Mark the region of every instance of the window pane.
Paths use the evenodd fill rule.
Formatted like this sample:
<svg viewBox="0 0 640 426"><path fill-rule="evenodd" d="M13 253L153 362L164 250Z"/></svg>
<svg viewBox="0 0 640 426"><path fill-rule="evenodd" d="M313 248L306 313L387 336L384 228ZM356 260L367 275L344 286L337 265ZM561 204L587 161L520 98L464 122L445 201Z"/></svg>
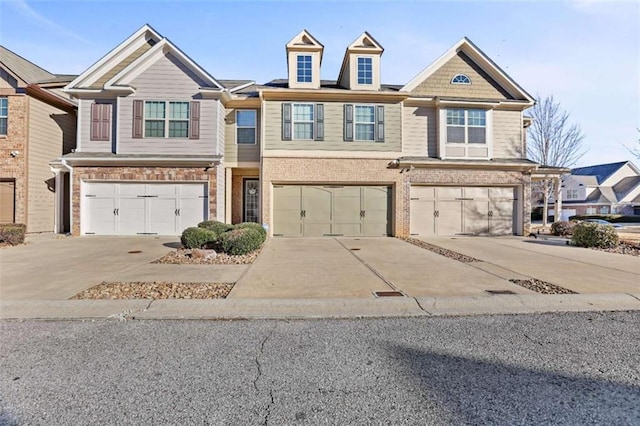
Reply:
<svg viewBox="0 0 640 426"><path fill-rule="evenodd" d="M358 58L357 66L358 78L358 84L372 84L372 58Z"/></svg>
<svg viewBox="0 0 640 426"><path fill-rule="evenodd" d="M464 143L465 141L465 128L463 127L447 127L447 143Z"/></svg>
<svg viewBox="0 0 640 426"><path fill-rule="evenodd" d="M165 124L164 121L160 121L147 120L145 123L145 137L164 137Z"/></svg>
<svg viewBox="0 0 640 426"><path fill-rule="evenodd" d="M5 135L7 134L7 118L0 118L0 134Z"/></svg>
<svg viewBox="0 0 640 426"><path fill-rule="evenodd" d="M237 143L240 144L254 144L255 142L255 128L238 128L237 131Z"/></svg>
<svg viewBox="0 0 640 426"><path fill-rule="evenodd" d="M313 123L294 123L294 139L313 139Z"/></svg>
<svg viewBox="0 0 640 426"><path fill-rule="evenodd" d="M312 60L310 55L297 55L297 82L312 82Z"/></svg>
<svg viewBox="0 0 640 426"><path fill-rule="evenodd" d="M0 117L7 117L8 115L8 100L5 96L5 98L0 98Z"/></svg>
<svg viewBox="0 0 640 426"><path fill-rule="evenodd" d="M189 102L170 102L170 106L169 117L171 119L189 119Z"/></svg>
<svg viewBox="0 0 640 426"><path fill-rule="evenodd" d="M482 144L486 143L485 128L481 127L469 127L468 130L468 139L469 137L468 143L472 143Z"/></svg>
<svg viewBox="0 0 640 426"><path fill-rule="evenodd" d="M294 104L293 121L313 121L313 105L309 104Z"/></svg>
<svg viewBox="0 0 640 426"><path fill-rule="evenodd" d="M165 103L156 101L146 101L145 104L145 118L150 119L165 119Z"/></svg>
<svg viewBox="0 0 640 426"><path fill-rule="evenodd" d="M356 124L355 129L355 140L374 140L374 124Z"/></svg>
<svg viewBox="0 0 640 426"><path fill-rule="evenodd" d="M375 115L375 110L373 106L355 106L355 121L362 123L373 123Z"/></svg>
<svg viewBox="0 0 640 426"><path fill-rule="evenodd" d="M256 127L256 111L252 110L248 110L244 111L236 111L236 122L237 126L248 127Z"/></svg>
<svg viewBox="0 0 640 426"><path fill-rule="evenodd" d="M464 110L460 109L448 109L447 112L447 125L463 125L465 124L464 117Z"/></svg>
<svg viewBox="0 0 640 426"><path fill-rule="evenodd" d="M169 121L169 137L179 137L184 138L188 137L188 121Z"/></svg>
<svg viewBox="0 0 640 426"><path fill-rule="evenodd" d="M472 126L484 126L486 125L485 110L468 110L468 124Z"/></svg>

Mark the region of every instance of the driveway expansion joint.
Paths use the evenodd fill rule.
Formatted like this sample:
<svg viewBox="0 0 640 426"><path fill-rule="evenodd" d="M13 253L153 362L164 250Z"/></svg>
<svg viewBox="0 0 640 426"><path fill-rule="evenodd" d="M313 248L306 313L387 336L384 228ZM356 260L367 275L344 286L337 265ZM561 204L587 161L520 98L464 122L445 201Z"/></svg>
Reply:
<svg viewBox="0 0 640 426"><path fill-rule="evenodd" d="M341 241L334 237L334 240L339 244L349 253L353 256L362 264L381 280L392 289L395 291L401 292L392 282L385 278L382 274L361 258L355 254L355 252L351 250L344 244Z"/></svg>

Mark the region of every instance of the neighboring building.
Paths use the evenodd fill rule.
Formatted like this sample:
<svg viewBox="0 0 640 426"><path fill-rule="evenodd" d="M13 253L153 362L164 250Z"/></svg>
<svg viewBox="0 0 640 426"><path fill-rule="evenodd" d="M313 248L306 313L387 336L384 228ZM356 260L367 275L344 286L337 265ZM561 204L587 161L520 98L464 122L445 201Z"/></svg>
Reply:
<svg viewBox="0 0 640 426"><path fill-rule="evenodd" d="M562 192L563 208L565 212L569 211L573 215L621 214L628 215L640 215L640 170L631 161L625 161L614 163L597 165L572 169L571 174L564 177L562 184Z"/></svg>
<svg viewBox="0 0 640 426"><path fill-rule="evenodd" d="M485 234L525 234L529 227L531 175L538 165L526 159L524 110L535 101L466 37L404 86L381 83L383 47L366 31L347 47L342 65L336 80L321 79L324 46L305 29L286 44L288 77L261 85L241 80L217 80L147 24L71 82L64 90L78 99L78 134L76 150L50 163L61 177L71 176L71 230L76 235L176 234L202 220L213 219L234 223L251 220L265 225L272 236L383 236Z"/></svg>
<svg viewBox="0 0 640 426"><path fill-rule="evenodd" d="M168 40L149 26L145 25L70 83L64 90L78 99L78 134L76 151L61 157L57 163L61 173L71 175L72 201L72 234L125 235L143 235L148 234L175 235L205 219L224 220L224 170L219 167L224 152L225 112L222 100L230 96L224 82L216 80Z"/></svg>
<svg viewBox="0 0 640 426"><path fill-rule="evenodd" d="M56 179L49 166L50 159L70 152L75 146L76 104L60 89L74 77L52 74L0 45L0 223L26 223L28 233L47 232L65 232L69 230L69 213L65 199L68 195L68 180ZM55 200L64 200L58 204Z"/></svg>

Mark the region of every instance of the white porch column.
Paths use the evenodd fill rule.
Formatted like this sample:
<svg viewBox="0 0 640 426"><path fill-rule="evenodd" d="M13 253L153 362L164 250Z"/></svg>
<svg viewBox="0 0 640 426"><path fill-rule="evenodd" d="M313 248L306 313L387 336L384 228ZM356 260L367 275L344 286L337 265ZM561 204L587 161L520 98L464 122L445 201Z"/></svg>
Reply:
<svg viewBox="0 0 640 426"><path fill-rule="evenodd" d="M562 206L562 201L561 180L559 176L554 178L555 196L555 210L554 221L557 222L561 220Z"/></svg>

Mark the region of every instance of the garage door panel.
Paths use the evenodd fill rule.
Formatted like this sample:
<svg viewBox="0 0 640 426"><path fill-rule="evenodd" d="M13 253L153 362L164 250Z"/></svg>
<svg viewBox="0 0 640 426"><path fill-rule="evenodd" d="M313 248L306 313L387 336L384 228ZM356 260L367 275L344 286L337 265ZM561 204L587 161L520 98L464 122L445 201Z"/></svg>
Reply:
<svg viewBox="0 0 640 426"><path fill-rule="evenodd" d="M145 205L145 198L121 198L119 203L117 220L119 225L117 231L118 235L131 235L144 234L146 231L145 222L147 221Z"/></svg>
<svg viewBox="0 0 640 426"><path fill-rule="evenodd" d="M412 186L410 189L410 195L411 199L423 199L434 200L436 197L436 187L420 186Z"/></svg>
<svg viewBox="0 0 640 426"><path fill-rule="evenodd" d="M273 231L274 235L289 236L302 236L301 199L301 188L297 186L278 186L273 188L273 211Z"/></svg>
<svg viewBox="0 0 640 426"><path fill-rule="evenodd" d="M410 231L411 235L424 236L435 236L436 234L435 220L436 202L435 201L411 200L410 209Z"/></svg>
<svg viewBox="0 0 640 426"><path fill-rule="evenodd" d="M87 210L86 213L86 229L85 233L100 235L111 235L115 234L116 218L115 211L116 209L115 198L102 198L86 197L84 206Z"/></svg>
<svg viewBox="0 0 640 426"><path fill-rule="evenodd" d="M0 181L0 223L13 223L15 219L15 182L11 181Z"/></svg>
<svg viewBox="0 0 640 426"><path fill-rule="evenodd" d="M481 201L467 200L463 202L464 212L463 216L464 220L464 233L469 234L484 235L489 233L489 204L487 200L479 200Z"/></svg>
<svg viewBox="0 0 640 426"><path fill-rule="evenodd" d="M189 185L180 184L180 186L173 184L149 184L146 188L146 196L153 196L165 198L171 198L175 199L175 198L179 197L178 191Z"/></svg>
<svg viewBox="0 0 640 426"><path fill-rule="evenodd" d="M437 187L436 192L437 198L441 200L453 200L458 199L463 197L463 188L459 187Z"/></svg>
<svg viewBox="0 0 640 426"><path fill-rule="evenodd" d="M491 221L491 234L496 235L510 235L514 234L514 201L504 201L492 200L491 207L492 214L490 219Z"/></svg>
<svg viewBox="0 0 640 426"><path fill-rule="evenodd" d="M506 187L492 187L489 192L490 198L495 199L511 199L511 200L515 199L515 192L514 188Z"/></svg>
<svg viewBox="0 0 640 426"><path fill-rule="evenodd" d="M118 194L121 198L135 198L140 197L146 195L146 186L148 186L144 184L130 183L124 184L117 184Z"/></svg>
<svg viewBox="0 0 640 426"><path fill-rule="evenodd" d="M85 184L83 188L85 196L92 197L101 197L105 198L114 197L117 195L117 186L112 183L92 183L90 184Z"/></svg>
<svg viewBox="0 0 640 426"><path fill-rule="evenodd" d="M149 214L147 230L146 232L161 235L170 235L175 234L176 227L177 209L178 209L176 199L150 198L147 201L149 205Z"/></svg>
<svg viewBox="0 0 640 426"><path fill-rule="evenodd" d="M206 192L206 186L203 184L181 184L180 187L181 194L181 198L201 198L208 197L208 194Z"/></svg>
<svg viewBox="0 0 640 426"><path fill-rule="evenodd" d="M370 236L385 236L390 234L389 228L390 222L390 197L391 193L389 187L362 187L363 196L362 199L364 216L363 219L363 234Z"/></svg>
<svg viewBox="0 0 640 426"><path fill-rule="evenodd" d="M330 188L314 187L302 187L302 207L304 212L303 225L303 235L312 237L332 234L332 197L333 192Z"/></svg>
<svg viewBox="0 0 640 426"><path fill-rule="evenodd" d="M489 198L489 188L485 187L464 187L464 198L482 199L485 200Z"/></svg>
<svg viewBox="0 0 640 426"><path fill-rule="evenodd" d="M179 221L178 231L182 232L185 229L189 227L195 227L207 217L207 212L208 198L181 198L180 203L180 211L178 219Z"/></svg>
<svg viewBox="0 0 640 426"><path fill-rule="evenodd" d="M462 226L463 210L461 201L442 201L438 203L437 231L438 235L443 236L462 234L463 230Z"/></svg>
<svg viewBox="0 0 640 426"><path fill-rule="evenodd" d="M362 219L361 214L362 204L361 200L362 196L360 187L343 187L341 188L333 188L333 227L330 233L347 236L357 236L362 235Z"/></svg>

